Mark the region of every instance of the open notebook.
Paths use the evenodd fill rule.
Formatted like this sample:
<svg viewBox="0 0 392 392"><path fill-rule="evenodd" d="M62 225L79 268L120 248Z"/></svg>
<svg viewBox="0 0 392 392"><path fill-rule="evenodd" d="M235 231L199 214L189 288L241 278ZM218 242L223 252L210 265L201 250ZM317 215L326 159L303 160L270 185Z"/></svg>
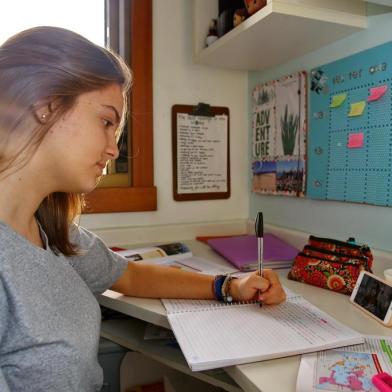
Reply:
<svg viewBox="0 0 392 392"><path fill-rule="evenodd" d="M362 335L337 321L314 306L302 297L289 292L287 301L277 306L265 306L261 308L255 303L226 305L215 301L203 300L162 300L167 311L169 322L188 364L193 371L198 371L276 358L360 343L364 341Z"/></svg>

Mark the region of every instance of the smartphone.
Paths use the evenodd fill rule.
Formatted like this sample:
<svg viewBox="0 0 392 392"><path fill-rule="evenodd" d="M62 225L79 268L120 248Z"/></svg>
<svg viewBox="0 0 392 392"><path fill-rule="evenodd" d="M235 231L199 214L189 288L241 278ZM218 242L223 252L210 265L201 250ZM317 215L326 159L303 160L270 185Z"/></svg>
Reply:
<svg viewBox="0 0 392 392"><path fill-rule="evenodd" d="M361 308L365 312L386 326L392 326L392 288L391 284L366 271L362 271L359 276L351 295L350 300L353 304Z"/></svg>

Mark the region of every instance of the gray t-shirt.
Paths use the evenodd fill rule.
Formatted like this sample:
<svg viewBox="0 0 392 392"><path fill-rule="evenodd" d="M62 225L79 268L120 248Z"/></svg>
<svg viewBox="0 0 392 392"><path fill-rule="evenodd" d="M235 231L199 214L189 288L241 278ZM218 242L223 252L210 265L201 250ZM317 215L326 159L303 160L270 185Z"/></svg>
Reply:
<svg viewBox="0 0 392 392"><path fill-rule="evenodd" d="M84 250L83 255L72 257L57 256L47 247L42 249L33 245L5 224L0 222L0 392L17 391L89 392L99 391L102 385L102 371L97 360L101 316L99 306L94 295L103 292L113 284L126 269L127 260L110 251L98 237L84 229L76 226L72 228L72 240ZM47 240L45 234L40 230L45 244Z"/></svg>

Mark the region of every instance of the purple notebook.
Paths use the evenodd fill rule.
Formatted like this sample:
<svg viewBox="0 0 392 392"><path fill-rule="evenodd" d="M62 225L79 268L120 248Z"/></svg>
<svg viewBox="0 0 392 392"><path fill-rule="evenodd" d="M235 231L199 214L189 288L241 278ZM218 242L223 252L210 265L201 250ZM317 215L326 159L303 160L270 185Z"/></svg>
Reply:
<svg viewBox="0 0 392 392"><path fill-rule="evenodd" d="M210 246L237 268L242 271L256 270L257 266L258 253L257 246L257 239L255 235L242 235L230 237L211 239L207 241ZM263 241L264 252L263 257L263 266L270 268L285 268L290 267L293 260L298 253L298 249L280 239L274 235L269 233L265 233Z"/></svg>

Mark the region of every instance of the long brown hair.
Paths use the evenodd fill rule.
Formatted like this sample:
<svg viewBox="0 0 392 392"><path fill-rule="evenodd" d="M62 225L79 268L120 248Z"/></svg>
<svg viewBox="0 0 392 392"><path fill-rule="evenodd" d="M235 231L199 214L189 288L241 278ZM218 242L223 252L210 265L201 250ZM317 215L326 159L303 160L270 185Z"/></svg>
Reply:
<svg viewBox="0 0 392 392"><path fill-rule="evenodd" d="M112 84L119 84L123 90L124 106L120 128L124 124L127 107L127 93L131 83L131 73L122 59L110 51L95 44L75 33L65 29L45 26L28 29L8 39L0 48L0 175L9 175L21 168L34 153L50 128L62 116L74 106L79 95L106 87ZM71 243L69 236L69 228L76 216L80 214L83 201L83 195L57 192L45 198L35 213L48 238L49 245L54 252L70 256L78 253L77 247ZM47 121L43 122L36 116L37 110L45 105L52 111ZM26 126L26 121L34 115L37 125L32 129ZM17 138L23 142L16 143ZM12 154L8 153L12 146Z"/></svg>

